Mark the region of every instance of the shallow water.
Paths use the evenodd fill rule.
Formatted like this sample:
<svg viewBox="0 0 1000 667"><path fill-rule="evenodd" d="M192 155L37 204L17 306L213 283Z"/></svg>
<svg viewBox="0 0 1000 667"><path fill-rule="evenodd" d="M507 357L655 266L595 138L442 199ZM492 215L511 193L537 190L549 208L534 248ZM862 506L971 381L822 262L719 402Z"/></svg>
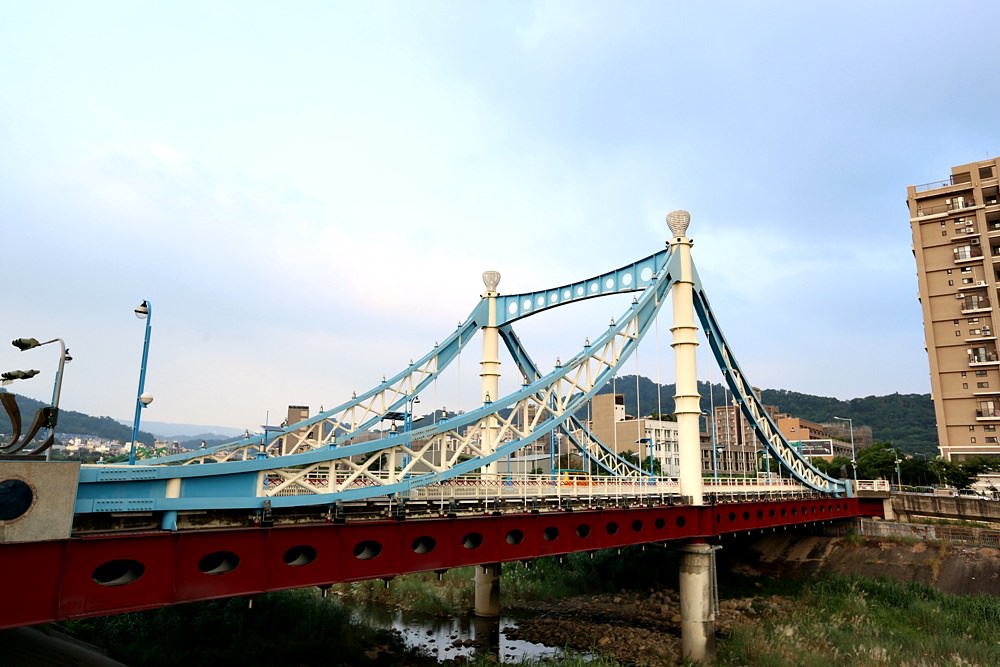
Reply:
<svg viewBox="0 0 1000 667"><path fill-rule="evenodd" d="M393 630L403 639L407 646L421 649L439 661L460 656L471 656L477 653L492 653L505 660L517 660L525 658L556 657L562 654L561 650L540 644L507 638L503 632L506 628L516 626L518 618L502 617L498 619L482 619L471 616L463 616L452 618L442 618L380 607L347 605L354 618L372 627Z"/></svg>

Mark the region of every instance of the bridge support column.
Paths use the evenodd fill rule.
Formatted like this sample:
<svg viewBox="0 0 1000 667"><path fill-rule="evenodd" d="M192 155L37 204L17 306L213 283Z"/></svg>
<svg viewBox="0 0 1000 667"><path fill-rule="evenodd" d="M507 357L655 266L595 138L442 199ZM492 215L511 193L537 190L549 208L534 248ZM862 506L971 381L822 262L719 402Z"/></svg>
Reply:
<svg viewBox="0 0 1000 667"><path fill-rule="evenodd" d="M673 251L679 254L681 273L672 289L673 321L672 331L676 373L675 411L678 427L680 470L680 492L694 505L703 505L703 489L700 435L701 400L697 385L696 354L698 329L695 324L693 300L693 272L691 260L691 240L685 235L691 218L687 211L673 211L666 217L672 234L670 245Z"/></svg>
<svg viewBox="0 0 1000 667"><path fill-rule="evenodd" d="M496 305L497 289L500 278L499 272L487 271L483 273L483 280L487 290L483 297L488 301L488 322L482 327L483 353L481 365L482 391L482 400L485 405L499 399L499 378L500 374L499 347L499 333L497 325ZM482 434L484 453L492 453L496 448L496 436L498 429L498 423L495 415L488 415L485 420L485 427ZM481 468L483 476L495 477L497 466L495 462Z"/></svg>
<svg viewBox="0 0 1000 667"><path fill-rule="evenodd" d="M501 563L479 565L475 569L475 597L474 612L477 617L488 618L500 617L500 587Z"/></svg>
<svg viewBox="0 0 1000 667"><path fill-rule="evenodd" d="M715 626L714 563L715 555L713 546L703 543L692 543L681 547L680 578L680 601L682 656L685 661L704 664L714 664L716 654L715 635Z"/></svg>

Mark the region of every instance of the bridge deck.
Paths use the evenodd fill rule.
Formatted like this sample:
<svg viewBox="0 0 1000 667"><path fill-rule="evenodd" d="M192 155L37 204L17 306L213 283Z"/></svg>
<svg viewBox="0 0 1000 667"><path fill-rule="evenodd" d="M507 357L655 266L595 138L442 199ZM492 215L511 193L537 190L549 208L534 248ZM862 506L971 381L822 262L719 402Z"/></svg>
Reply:
<svg viewBox="0 0 1000 667"><path fill-rule="evenodd" d="M376 578L480 564L533 559L537 557L669 541L700 541L720 534L819 523L864 516L882 516L882 501L853 498L815 498L773 501L739 502L702 506L658 504L592 509L442 516L412 520L336 521L283 526L210 530L132 532L3 545L0 549L0 571L7 573L0 619L0 628L139 610L177 603Z"/></svg>

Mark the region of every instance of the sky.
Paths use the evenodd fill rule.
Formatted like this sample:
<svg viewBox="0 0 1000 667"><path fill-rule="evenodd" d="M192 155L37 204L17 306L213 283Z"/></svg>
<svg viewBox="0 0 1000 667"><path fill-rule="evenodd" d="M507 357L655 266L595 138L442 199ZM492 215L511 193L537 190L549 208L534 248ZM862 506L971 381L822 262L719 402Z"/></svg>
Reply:
<svg viewBox="0 0 1000 667"><path fill-rule="evenodd" d="M995 157L1000 149L1000 87L994 85L1000 4L977 2L539 2L72 2L0 0L0 243L5 271L0 294L0 340L63 338L71 351L61 391L61 408L132 421L146 326L131 311L145 299L154 306L145 390L155 397L142 420L250 428L283 420L288 404L333 407L403 369L466 318L483 293L482 271L499 270L502 294L544 289L611 270L664 248L667 212L690 210L694 260L723 331L753 385L845 399L893 393L928 393L930 387L906 201L906 186L948 178L952 166ZM600 299L517 325L523 341L542 367L571 356L629 302ZM55 345L24 352L2 343L0 370L39 368L39 376L6 389L49 401L59 354ZM421 404L459 409L478 399L479 347L467 347L452 380ZM668 312L625 372L673 382ZM698 360L701 379L722 380L702 344Z"/></svg>

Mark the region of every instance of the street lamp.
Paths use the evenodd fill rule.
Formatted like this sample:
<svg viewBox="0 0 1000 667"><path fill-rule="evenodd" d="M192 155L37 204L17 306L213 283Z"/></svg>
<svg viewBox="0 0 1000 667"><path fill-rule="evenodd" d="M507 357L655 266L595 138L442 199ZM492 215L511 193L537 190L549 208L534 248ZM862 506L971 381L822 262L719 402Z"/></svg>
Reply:
<svg viewBox="0 0 1000 667"><path fill-rule="evenodd" d="M36 338L20 338L12 341L12 345L23 351L49 344L58 342L60 346L60 359L55 378L51 403L52 407L52 415L46 427L51 430L55 428L58 416L58 407L65 363L72 361L69 351L61 338L55 338L41 343ZM51 448L46 448L46 460L51 460ZM36 371L27 377L32 377Z"/></svg>
<svg viewBox="0 0 1000 667"><path fill-rule="evenodd" d="M137 318L146 320L144 344L143 349L133 425L132 439L129 456L129 465L134 465L136 460L136 448L140 422L141 410L153 401L153 396L144 392L144 387L147 364L151 327L152 305L147 299L133 310Z"/></svg>
<svg viewBox="0 0 1000 667"><path fill-rule="evenodd" d="M642 444L644 443L648 445L649 457L649 473L651 477L654 471L653 462L653 443L652 438L645 437L639 439L634 442L637 444ZM641 452L639 455L641 461ZM641 462L640 465L641 468Z"/></svg>
<svg viewBox="0 0 1000 667"><path fill-rule="evenodd" d="M899 450L895 450L896 457L895 459L895 463L897 475L898 491L902 492L901 474L900 465L902 461Z"/></svg>
<svg viewBox="0 0 1000 667"><path fill-rule="evenodd" d="M770 486L770 456L769 451L765 448L760 449L755 452L762 454L765 461L766 467L766 477L765 484Z"/></svg>
<svg viewBox="0 0 1000 667"><path fill-rule="evenodd" d="M857 468L854 437L853 432L853 418L843 418L835 416L832 419L843 421L848 421L850 429L851 447L852 456L851 457L851 463L853 470L853 475L855 483L857 482Z"/></svg>

